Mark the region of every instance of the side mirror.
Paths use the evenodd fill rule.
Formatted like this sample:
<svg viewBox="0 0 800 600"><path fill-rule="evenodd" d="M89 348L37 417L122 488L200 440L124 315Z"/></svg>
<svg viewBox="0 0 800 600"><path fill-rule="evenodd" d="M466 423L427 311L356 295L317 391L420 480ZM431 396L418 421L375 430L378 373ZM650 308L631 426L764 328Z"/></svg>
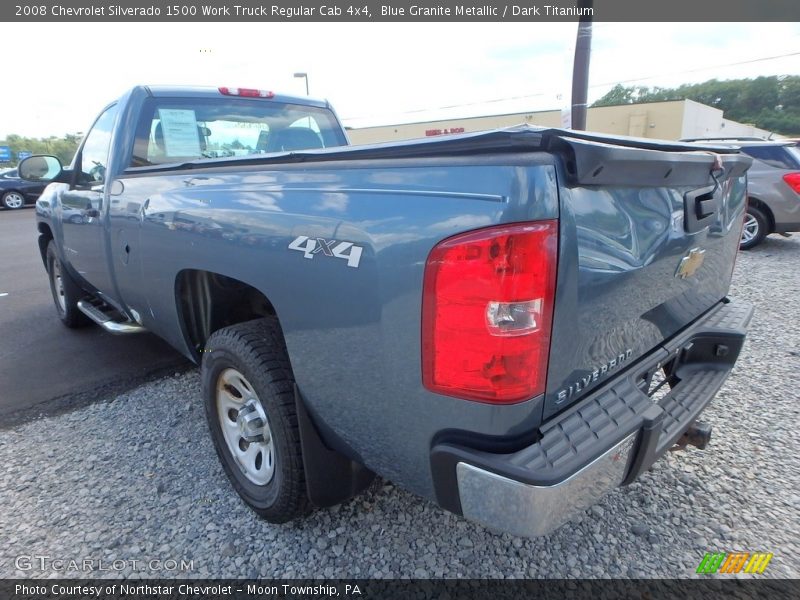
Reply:
<svg viewBox="0 0 800 600"><path fill-rule="evenodd" d="M51 182L59 179L64 172L63 166L61 162L57 157L48 155L36 155L25 158L18 164L18 173L19 177L25 180L33 182Z"/></svg>

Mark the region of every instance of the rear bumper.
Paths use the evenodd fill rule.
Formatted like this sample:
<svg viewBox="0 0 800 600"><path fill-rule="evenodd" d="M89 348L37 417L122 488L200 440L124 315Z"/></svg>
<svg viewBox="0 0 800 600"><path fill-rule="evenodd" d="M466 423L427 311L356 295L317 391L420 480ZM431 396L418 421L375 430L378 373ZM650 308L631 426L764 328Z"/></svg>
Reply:
<svg viewBox="0 0 800 600"><path fill-rule="evenodd" d="M718 305L669 341L632 365L596 391L542 425L538 442L511 453L497 453L441 442L432 448L431 461L438 502L443 506L491 529L528 537L547 534L596 502L613 488L631 482L669 449L695 420L723 384L738 357L752 313L752 307L744 303L727 301ZM673 376L669 393L656 401L647 394L653 374L667 364Z"/></svg>
<svg viewBox="0 0 800 600"><path fill-rule="evenodd" d="M796 232L800 231L800 222L776 222L775 227L775 233L783 233Z"/></svg>

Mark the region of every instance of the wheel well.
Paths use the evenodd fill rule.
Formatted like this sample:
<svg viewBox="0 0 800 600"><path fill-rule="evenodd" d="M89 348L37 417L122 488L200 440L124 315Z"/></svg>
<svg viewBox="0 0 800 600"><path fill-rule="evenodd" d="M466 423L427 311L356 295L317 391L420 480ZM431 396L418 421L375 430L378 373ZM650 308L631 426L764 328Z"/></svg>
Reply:
<svg viewBox="0 0 800 600"><path fill-rule="evenodd" d="M250 285L230 277L208 271L196 270L184 270L178 276L176 282L176 296L181 323L186 340L198 358L211 334L221 328L267 316L275 315L275 309L264 294Z"/></svg>
<svg viewBox="0 0 800 600"><path fill-rule="evenodd" d="M37 228L40 234L38 238L38 244L42 260L47 268L47 247L49 243L54 237L50 228L46 223L38 223Z"/></svg>
<svg viewBox="0 0 800 600"><path fill-rule="evenodd" d="M748 199L748 204L753 207L759 209L767 217L769 226L769 231L770 233L775 231L775 219L773 214L767 204L757 198L751 196Z"/></svg>

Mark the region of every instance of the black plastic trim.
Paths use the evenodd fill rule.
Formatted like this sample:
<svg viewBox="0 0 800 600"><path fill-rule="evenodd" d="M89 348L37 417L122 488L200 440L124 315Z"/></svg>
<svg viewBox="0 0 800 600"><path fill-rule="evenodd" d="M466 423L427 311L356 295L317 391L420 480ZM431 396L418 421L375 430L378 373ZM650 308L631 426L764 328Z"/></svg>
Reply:
<svg viewBox="0 0 800 600"><path fill-rule="evenodd" d="M179 163L127 168L124 175L144 174L234 166L304 164L381 159L426 158L494 153L501 154L533 152L553 152L565 155L566 168L571 184L595 185L656 186L705 185L711 183L711 171L720 161L727 177L741 175L751 165L752 159L732 147L691 145L665 141L588 133L562 129L533 127L528 124L490 131L455 135L432 139L419 139L372 145L332 147L326 149L256 155L246 157L196 160ZM633 168L636 174L635 178L630 177Z"/></svg>
<svg viewBox="0 0 800 600"><path fill-rule="evenodd" d="M729 178L742 176L752 163L752 158L743 154L731 154L722 148L683 147L679 145L648 143L636 140L594 138L583 136L577 137L574 132L566 132L554 138L553 151L566 146L574 157L566 163L569 185L630 186L705 186L713 183L712 172L716 167L721 166L717 176L720 181Z"/></svg>
<svg viewBox="0 0 800 600"><path fill-rule="evenodd" d="M543 424L540 429L541 438L529 447L510 453L493 453L460 444L444 443L435 445L431 452L431 465L437 499L444 508L461 514L456 467L460 461L529 485L552 486L564 481L631 434L638 432L637 443L623 484L630 483L670 448L709 403L726 379L739 355L753 310L750 305L725 299L685 329L582 400ZM675 385L666 396L656 402L643 392L639 384L650 373L673 360Z"/></svg>
<svg viewBox="0 0 800 600"><path fill-rule="evenodd" d="M687 233L695 233L709 226L713 223L715 214L718 212L720 204L721 188L718 186L708 186L687 192L684 196L685 229Z"/></svg>
<svg viewBox="0 0 800 600"><path fill-rule="evenodd" d="M800 231L800 222L784 222L780 223L775 223L775 233L779 233L794 232Z"/></svg>
<svg viewBox="0 0 800 600"><path fill-rule="evenodd" d="M370 485L376 475L369 469L327 446L322 439L310 416L296 384L294 390L297 417L300 436L307 491L310 500L316 507L329 507L340 503L351 498Z"/></svg>

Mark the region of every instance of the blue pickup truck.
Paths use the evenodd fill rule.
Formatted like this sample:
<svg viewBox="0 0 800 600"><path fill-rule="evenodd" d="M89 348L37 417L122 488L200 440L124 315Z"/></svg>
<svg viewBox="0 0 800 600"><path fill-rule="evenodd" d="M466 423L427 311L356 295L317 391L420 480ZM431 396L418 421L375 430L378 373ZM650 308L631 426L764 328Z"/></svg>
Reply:
<svg viewBox="0 0 800 600"><path fill-rule="evenodd" d="M101 112L68 168L53 157L33 156L19 164L24 178L51 182L36 205L40 248L58 315L69 328L93 322L116 334L152 331L201 366L203 400L213 443L232 486L252 509L271 522L282 522L352 497L379 475L493 530L528 536L548 533L616 487L631 482L670 448L706 445L711 431L697 418L727 378L741 350L752 309L727 297L746 206L746 171L752 161L736 150L524 126L503 130L371 146L348 146L345 132L328 103L252 89L187 89L138 86Z"/></svg>

